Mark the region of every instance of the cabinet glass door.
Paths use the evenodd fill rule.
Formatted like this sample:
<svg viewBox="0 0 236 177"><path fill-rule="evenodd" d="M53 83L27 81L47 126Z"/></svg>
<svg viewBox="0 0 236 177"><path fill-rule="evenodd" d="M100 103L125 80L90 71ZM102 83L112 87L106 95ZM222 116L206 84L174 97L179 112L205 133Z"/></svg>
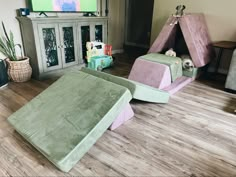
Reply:
<svg viewBox="0 0 236 177"><path fill-rule="evenodd" d="M60 59L61 57L60 51L58 48L59 38L59 34L57 25L44 24L40 25L39 26L39 33L41 50L44 72L48 71L61 68L62 67Z"/></svg>
<svg viewBox="0 0 236 177"><path fill-rule="evenodd" d="M75 29L76 29L74 24L68 24L64 23L59 25L60 29L61 46L60 44L60 46L62 54L62 61L63 67L67 67L75 64L78 63L78 56L77 47L75 47L76 38L76 34Z"/></svg>
<svg viewBox="0 0 236 177"><path fill-rule="evenodd" d="M105 22L95 22L92 26L92 34L93 40L100 42L107 43L107 23Z"/></svg>
<svg viewBox="0 0 236 177"><path fill-rule="evenodd" d="M81 41L82 51L82 55L84 62L87 62L86 57L87 54L86 53L87 50L86 45L87 42L91 41L90 26L91 25L81 25L80 27Z"/></svg>
<svg viewBox="0 0 236 177"><path fill-rule="evenodd" d="M103 42L103 25L95 25L95 40L99 42Z"/></svg>

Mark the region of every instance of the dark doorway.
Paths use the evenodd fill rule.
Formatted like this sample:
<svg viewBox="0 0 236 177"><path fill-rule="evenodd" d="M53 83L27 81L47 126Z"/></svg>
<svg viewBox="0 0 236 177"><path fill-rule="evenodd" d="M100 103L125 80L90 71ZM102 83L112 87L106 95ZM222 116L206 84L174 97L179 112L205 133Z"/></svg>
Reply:
<svg viewBox="0 0 236 177"><path fill-rule="evenodd" d="M126 18L125 39L125 46L131 46L145 48L149 48L150 46L150 42L152 23L152 22L154 1L155 0L126 0Z"/></svg>

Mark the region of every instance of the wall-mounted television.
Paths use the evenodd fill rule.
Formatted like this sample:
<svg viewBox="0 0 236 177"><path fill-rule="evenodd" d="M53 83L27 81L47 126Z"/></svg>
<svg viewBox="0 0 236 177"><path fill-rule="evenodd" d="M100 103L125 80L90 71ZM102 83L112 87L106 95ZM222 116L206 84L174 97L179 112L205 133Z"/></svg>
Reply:
<svg viewBox="0 0 236 177"><path fill-rule="evenodd" d="M97 10L97 0L30 0L31 6L32 11L37 12L96 12Z"/></svg>

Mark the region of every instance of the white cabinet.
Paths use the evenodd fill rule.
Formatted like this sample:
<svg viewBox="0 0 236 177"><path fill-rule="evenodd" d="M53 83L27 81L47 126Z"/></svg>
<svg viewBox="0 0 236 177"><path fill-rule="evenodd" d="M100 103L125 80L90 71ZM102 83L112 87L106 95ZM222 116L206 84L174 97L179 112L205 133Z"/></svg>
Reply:
<svg viewBox="0 0 236 177"><path fill-rule="evenodd" d="M78 18L72 17L57 17L39 18L17 17L20 23L25 54L30 57L31 61L31 65L33 69L33 77L39 79L53 75L59 75L64 72L70 69L75 68L80 68L85 61L86 51L86 42L95 40L107 43L107 18L103 17L82 17Z"/></svg>
<svg viewBox="0 0 236 177"><path fill-rule="evenodd" d="M80 47L76 47L77 40L76 25L75 23L64 23L60 24L40 24L38 25L40 44L42 59L43 67L43 71L45 72L52 71L52 70L64 68L78 64L79 58L78 52L79 48Z"/></svg>

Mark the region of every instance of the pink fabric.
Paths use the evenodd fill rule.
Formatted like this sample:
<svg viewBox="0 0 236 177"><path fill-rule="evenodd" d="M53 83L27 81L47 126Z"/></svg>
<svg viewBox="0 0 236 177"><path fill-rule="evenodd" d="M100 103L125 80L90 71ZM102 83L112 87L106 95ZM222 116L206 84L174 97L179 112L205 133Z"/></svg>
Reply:
<svg viewBox="0 0 236 177"><path fill-rule="evenodd" d="M175 94L175 93L190 83L195 79L191 78L188 77L183 76L177 79L168 87L162 90L166 91L171 95Z"/></svg>
<svg viewBox="0 0 236 177"><path fill-rule="evenodd" d="M184 36L185 40L190 52L193 61L196 67L201 67L206 65L214 55L214 51L212 46L211 45L211 41L209 36L207 27L204 16L203 14L195 14L193 15L186 15L182 18L181 19L179 23Z"/></svg>
<svg viewBox="0 0 236 177"><path fill-rule="evenodd" d="M211 44L210 35L209 37L207 26L203 14L187 14L180 18L179 19L179 24L183 34L186 43L190 54L194 63L195 67L201 67L206 65L209 61L215 57L215 53L213 48ZM173 47L173 41L175 38L175 33L177 26L178 25L170 25L175 19L175 17L171 16L167 21L167 22L152 46L149 51L149 53L162 52L163 50L167 50L169 48Z"/></svg>
<svg viewBox="0 0 236 177"><path fill-rule="evenodd" d="M148 52L149 53L159 53L163 51L164 50L168 50L168 49L173 47L175 38L176 30L176 26L174 25L170 25L174 19L175 18L171 16L167 21L166 23L163 27L161 31L151 47Z"/></svg>
<svg viewBox="0 0 236 177"><path fill-rule="evenodd" d="M171 79L170 70L168 66L161 64L145 60L143 60L140 58L136 60L133 66L128 79L135 81L157 88L162 89L169 86L171 83Z"/></svg>
<svg viewBox="0 0 236 177"><path fill-rule="evenodd" d="M130 105L129 103L125 108L119 115L109 128L109 130L114 130L121 126L123 124L134 116L134 113L131 106Z"/></svg>

